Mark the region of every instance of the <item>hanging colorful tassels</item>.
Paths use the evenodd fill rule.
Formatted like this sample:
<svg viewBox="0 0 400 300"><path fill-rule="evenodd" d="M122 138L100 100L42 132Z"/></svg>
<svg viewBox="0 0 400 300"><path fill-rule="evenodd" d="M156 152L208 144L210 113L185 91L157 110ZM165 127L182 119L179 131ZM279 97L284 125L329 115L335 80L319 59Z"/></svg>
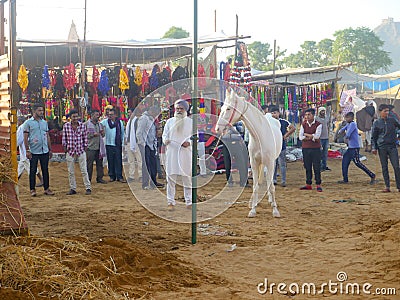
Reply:
<svg viewBox="0 0 400 300"><path fill-rule="evenodd" d="M129 80L128 75L124 69L122 68L121 67L119 74L119 87L123 94L124 94L125 90L128 89L129 89Z"/></svg>
<svg viewBox="0 0 400 300"><path fill-rule="evenodd" d="M101 101L101 110L102 116L105 112L106 106L108 105L107 100L106 96L105 98L104 96Z"/></svg>
<svg viewBox="0 0 400 300"><path fill-rule="evenodd" d="M71 63L69 66L65 66L64 68L64 72L63 79L64 86L68 91L72 89L76 83L76 75L75 68L74 64Z"/></svg>
<svg viewBox="0 0 400 300"><path fill-rule="evenodd" d="M17 82L19 85L23 93L24 92L25 92L28 86L29 82L28 78L27 71L24 65L21 65L19 69Z"/></svg>
<svg viewBox="0 0 400 300"><path fill-rule="evenodd" d="M199 113L201 118L205 118L206 117L205 110L205 105L204 98L200 98L199 101Z"/></svg>
<svg viewBox="0 0 400 300"><path fill-rule="evenodd" d="M137 86L141 86L142 84L142 74L141 70L139 66L138 65L135 69L135 73L134 78L135 76L134 82Z"/></svg>
<svg viewBox="0 0 400 300"><path fill-rule="evenodd" d="M142 92L143 94L147 94L147 92L150 86L149 85L149 75L146 69L144 69L142 75Z"/></svg>
<svg viewBox="0 0 400 300"><path fill-rule="evenodd" d="M284 97L284 107L285 111L287 111L289 106L288 90L289 89L285 88Z"/></svg>
<svg viewBox="0 0 400 300"><path fill-rule="evenodd" d="M48 67L48 65L45 65L43 69L42 76L42 87L46 88L47 89L51 88L50 87L50 77Z"/></svg>
<svg viewBox="0 0 400 300"><path fill-rule="evenodd" d="M92 84L93 89L96 91L98 87L100 79L100 75L98 70L95 65L94 67L93 65L92 81L91 86Z"/></svg>
<svg viewBox="0 0 400 300"><path fill-rule="evenodd" d="M45 117L48 121L49 120L51 119L52 103L50 99L46 99L45 106Z"/></svg>
<svg viewBox="0 0 400 300"><path fill-rule="evenodd" d="M104 97L110 89L108 77L107 72L107 70L103 70L101 73L101 74L98 86L99 91L101 92Z"/></svg>

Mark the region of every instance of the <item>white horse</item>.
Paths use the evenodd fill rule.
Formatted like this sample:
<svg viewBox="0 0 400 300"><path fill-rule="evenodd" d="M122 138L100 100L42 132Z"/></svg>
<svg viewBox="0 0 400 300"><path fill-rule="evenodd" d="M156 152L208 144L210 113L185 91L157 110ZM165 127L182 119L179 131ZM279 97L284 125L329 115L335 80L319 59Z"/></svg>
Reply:
<svg viewBox="0 0 400 300"><path fill-rule="evenodd" d="M247 217L256 217L256 205L262 200L258 198L259 185L262 181L265 166L267 170L266 174L268 199L273 209L273 217L280 217L275 200L275 187L273 183L273 177L276 160L281 152L282 144L282 135L280 129L280 122L272 117L271 114L263 115L256 107L245 101L244 97L240 97L232 90L227 90L225 102L221 109L221 112L215 128L216 132L221 134L228 125L236 122L242 120L249 131L249 146L248 146L250 161L253 177L253 191L252 198L249 203L250 211Z"/></svg>

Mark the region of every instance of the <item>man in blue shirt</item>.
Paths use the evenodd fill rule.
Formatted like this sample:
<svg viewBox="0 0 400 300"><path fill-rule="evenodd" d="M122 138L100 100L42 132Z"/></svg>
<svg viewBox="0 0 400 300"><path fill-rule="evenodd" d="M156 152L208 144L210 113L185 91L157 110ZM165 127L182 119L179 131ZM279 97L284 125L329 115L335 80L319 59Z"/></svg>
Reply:
<svg viewBox="0 0 400 300"><path fill-rule="evenodd" d="M124 129L123 122L116 116L116 112L114 108L109 110L108 118L101 121L101 123L105 130L106 146L106 151L108 167L108 174L110 178L110 182L117 181L122 183L126 183L122 175L122 147L124 139Z"/></svg>
<svg viewBox="0 0 400 300"><path fill-rule="evenodd" d="M38 163L40 161L43 177L44 195L55 195L49 188L49 178L48 163L52 156L50 137L48 131L49 131L47 122L43 118L44 112L44 108L41 104L37 103L33 105L32 110L33 116L24 123L24 143L26 150L26 156L30 161L30 170L29 179L31 196L36 196L36 189L35 191L36 181L35 179Z"/></svg>
<svg viewBox="0 0 400 300"><path fill-rule="evenodd" d="M360 158L359 149L360 151L359 137L357 125L354 121L354 112L349 112L345 115L345 119L348 124L341 129L340 129L339 133L345 131L346 133L345 137L345 141L347 141L348 147L346 151L343 156L342 163L342 172L343 180L337 182L343 184L348 184L348 169L352 160L357 167L364 171L370 178L370 184L376 184L376 175L371 171L363 164L361 163Z"/></svg>
<svg viewBox="0 0 400 300"><path fill-rule="evenodd" d="M295 131L295 127L286 120L279 118L280 114L279 112L279 108L276 106L271 106L267 109L275 119L279 120L281 127L281 131L283 139L282 148L279 156L276 161L275 169L274 174L273 181L276 186L277 182L277 174L278 164L280 168L281 181L281 185L282 187L286 187L286 139Z"/></svg>

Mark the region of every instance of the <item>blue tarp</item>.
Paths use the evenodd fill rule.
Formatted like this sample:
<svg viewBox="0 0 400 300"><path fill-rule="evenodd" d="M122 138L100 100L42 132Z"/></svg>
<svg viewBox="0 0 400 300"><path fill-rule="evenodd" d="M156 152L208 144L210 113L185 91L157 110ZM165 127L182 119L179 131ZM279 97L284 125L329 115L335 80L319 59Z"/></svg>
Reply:
<svg viewBox="0 0 400 300"><path fill-rule="evenodd" d="M400 79L394 79L396 80L384 81L372 81L364 82L364 88L370 89L376 91L383 91L393 87L393 86L400 84Z"/></svg>

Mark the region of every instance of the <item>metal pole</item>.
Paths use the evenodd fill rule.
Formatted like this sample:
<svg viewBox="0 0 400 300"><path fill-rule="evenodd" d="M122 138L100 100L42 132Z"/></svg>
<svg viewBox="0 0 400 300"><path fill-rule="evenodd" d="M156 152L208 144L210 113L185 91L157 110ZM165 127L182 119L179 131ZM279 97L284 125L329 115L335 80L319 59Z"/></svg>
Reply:
<svg viewBox="0 0 400 300"><path fill-rule="evenodd" d="M18 96L17 74L18 62L17 58L16 37L16 0L10 0L9 8L10 18L9 30L10 34L9 41L10 67L10 75L11 107L11 113L10 120L11 126L10 139L11 161L13 169L15 172L15 180L17 183L17 169L18 165L17 160L17 138L16 134L17 128L17 106L19 101Z"/></svg>
<svg viewBox="0 0 400 300"><path fill-rule="evenodd" d="M194 25L193 40L193 51L192 68L193 72L192 77L192 111L193 115L192 140L192 229L192 238L191 240L192 244L196 244L197 240L197 138L197 113L198 91L197 79L198 67L198 5L198 1L194 0L194 16L193 21Z"/></svg>

